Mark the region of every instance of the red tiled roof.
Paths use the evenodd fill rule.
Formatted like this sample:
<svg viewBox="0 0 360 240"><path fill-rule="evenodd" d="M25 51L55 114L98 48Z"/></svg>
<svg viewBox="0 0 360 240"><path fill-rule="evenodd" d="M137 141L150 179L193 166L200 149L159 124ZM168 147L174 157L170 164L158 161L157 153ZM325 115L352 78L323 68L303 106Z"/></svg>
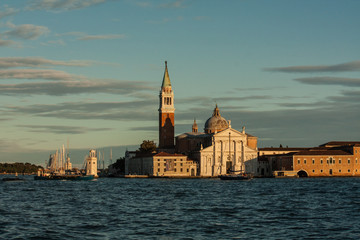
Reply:
<svg viewBox="0 0 360 240"><path fill-rule="evenodd" d="M309 148L301 148L299 147L300 148L293 147L295 148L284 147L280 148L276 147L266 147L264 148L260 148L257 150L262 151L301 151L311 149Z"/></svg>
<svg viewBox="0 0 360 240"><path fill-rule="evenodd" d="M161 152L154 155L155 156L184 156L186 155L178 154L172 154L164 152Z"/></svg>
<svg viewBox="0 0 360 240"><path fill-rule="evenodd" d="M295 154L293 155L305 155L310 156L315 155L319 156L320 155L328 156L337 155L352 155L351 153L341 150L335 150L330 149L326 150L312 150L302 151Z"/></svg>
<svg viewBox="0 0 360 240"><path fill-rule="evenodd" d="M332 146L343 146L358 145L360 144L360 141L330 141L332 142L328 142L321 145L319 146L322 147L327 145Z"/></svg>

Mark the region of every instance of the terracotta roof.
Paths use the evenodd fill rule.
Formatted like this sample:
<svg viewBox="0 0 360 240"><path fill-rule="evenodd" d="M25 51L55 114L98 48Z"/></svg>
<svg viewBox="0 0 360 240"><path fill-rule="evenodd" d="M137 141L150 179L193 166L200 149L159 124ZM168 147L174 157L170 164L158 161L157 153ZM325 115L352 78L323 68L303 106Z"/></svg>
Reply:
<svg viewBox="0 0 360 240"><path fill-rule="evenodd" d="M161 152L154 155L155 156L184 156L186 155L180 154L172 154L164 152Z"/></svg>
<svg viewBox="0 0 360 240"><path fill-rule="evenodd" d="M295 154L293 155L305 155L310 156L315 155L319 156L318 155L330 156L335 155L352 155L351 153L341 150L337 150L330 149L326 150L312 150L302 151Z"/></svg>
<svg viewBox="0 0 360 240"><path fill-rule="evenodd" d="M245 133L248 137L252 137L257 138L257 137L247 133Z"/></svg>
<svg viewBox="0 0 360 240"><path fill-rule="evenodd" d="M327 145L330 146L344 146L359 145L360 143L360 141L330 141L332 142L328 142L321 145L319 146L322 147Z"/></svg>
<svg viewBox="0 0 360 240"><path fill-rule="evenodd" d="M297 148L295 147L293 148L284 147L280 148L276 147L277 148L271 147L266 147L264 148L260 148L257 150L262 151L301 151L311 149L309 148L299 148L301 147Z"/></svg>

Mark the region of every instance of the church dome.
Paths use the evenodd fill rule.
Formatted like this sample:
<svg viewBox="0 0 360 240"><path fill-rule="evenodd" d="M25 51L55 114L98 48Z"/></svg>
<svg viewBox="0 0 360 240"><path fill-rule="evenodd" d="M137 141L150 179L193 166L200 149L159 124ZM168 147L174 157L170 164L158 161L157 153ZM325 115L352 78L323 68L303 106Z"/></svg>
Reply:
<svg viewBox="0 0 360 240"><path fill-rule="evenodd" d="M216 104L212 117L209 118L206 122L204 127L205 133L213 133L216 131L221 131L229 127L229 125L226 119L220 116L219 109Z"/></svg>

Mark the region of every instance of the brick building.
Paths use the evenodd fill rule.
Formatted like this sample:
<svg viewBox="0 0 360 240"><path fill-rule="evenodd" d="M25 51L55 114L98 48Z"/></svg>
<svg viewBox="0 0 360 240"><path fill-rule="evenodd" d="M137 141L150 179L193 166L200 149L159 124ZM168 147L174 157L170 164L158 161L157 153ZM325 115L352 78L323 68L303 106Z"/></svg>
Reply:
<svg viewBox="0 0 360 240"><path fill-rule="evenodd" d="M264 168L268 167L269 171L260 170L263 176L273 176L277 177L282 176L318 177L345 176L360 176L360 142L334 141L323 144L318 147L310 148L267 148L259 149L259 161L263 161Z"/></svg>

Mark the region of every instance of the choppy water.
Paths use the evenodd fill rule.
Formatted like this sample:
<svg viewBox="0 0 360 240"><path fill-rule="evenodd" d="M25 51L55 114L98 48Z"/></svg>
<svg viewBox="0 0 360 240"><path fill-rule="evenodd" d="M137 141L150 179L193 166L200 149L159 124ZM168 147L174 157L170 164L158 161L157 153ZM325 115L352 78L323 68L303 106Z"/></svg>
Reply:
<svg viewBox="0 0 360 240"><path fill-rule="evenodd" d="M360 178L255 179L249 181L223 181L215 179L99 179L95 181L35 181L30 177L24 182L0 182L0 239L299 239L360 239Z"/></svg>

